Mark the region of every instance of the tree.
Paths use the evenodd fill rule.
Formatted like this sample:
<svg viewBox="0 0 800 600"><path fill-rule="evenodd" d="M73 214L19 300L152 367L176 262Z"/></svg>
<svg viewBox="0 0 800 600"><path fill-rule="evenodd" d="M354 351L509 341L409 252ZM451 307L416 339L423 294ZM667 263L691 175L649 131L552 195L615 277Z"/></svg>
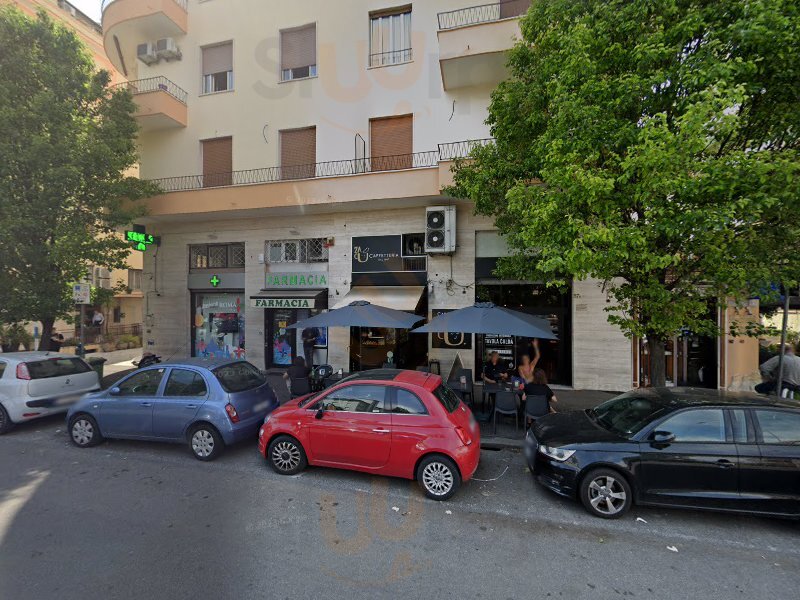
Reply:
<svg viewBox="0 0 800 600"><path fill-rule="evenodd" d="M510 77L493 92L488 119L496 143L474 150L471 160L458 163L450 194L475 200L477 213L492 215L516 254L498 267L504 277L545 279L552 285L564 285L571 279L598 278L610 295L609 319L627 335L646 338L652 350L654 385L664 385L664 342L686 328L698 334L713 335L720 333L708 310L710 300L756 296L772 283L796 279L800 215L800 3L790 0L536 0L522 23L522 37L509 55Z"/></svg>
<svg viewBox="0 0 800 600"><path fill-rule="evenodd" d="M131 248L115 233L139 214L129 202L156 193L151 185L123 174L137 162L135 139L137 134L132 94L122 88L109 87L110 73L96 70L89 54L73 32L53 22L42 12L32 21L10 6L0 9L0 196L0 272L4 277L0 292L0 320L5 322L42 321L42 344L47 349L55 320L69 315L74 309L68 285L84 278L91 264L120 269Z"/></svg>

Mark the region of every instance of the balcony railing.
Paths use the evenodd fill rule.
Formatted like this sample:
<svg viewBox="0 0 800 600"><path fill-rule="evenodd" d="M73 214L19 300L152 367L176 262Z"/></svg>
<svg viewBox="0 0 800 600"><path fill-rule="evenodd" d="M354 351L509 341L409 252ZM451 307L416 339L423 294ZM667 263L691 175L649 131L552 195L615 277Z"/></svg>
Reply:
<svg viewBox="0 0 800 600"><path fill-rule="evenodd" d="M174 2L186 11L188 11L188 0L172 0ZM103 0L101 6L101 12L105 10L107 6L115 2L117 0Z"/></svg>
<svg viewBox="0 0 800 600"><path fill-rule="evenodd" d="M180 102L186 105L188 93L170 80L163 76L149 78L125 82L118 84L115 87L128 89L134 95L163 91L172 96Z"/></svg>
<svg viewBox="0 0 800 600"><path fill-rule="evenodd" d="M439 30L448 30L501 20L520 16L526 13L531 4L531 0L504 0L499 2L460 9L438 14Z"/></svg>
<svg viewBox="0 0 800 600"><path fill-rule="evenodd" d="M387 66L395 64L399 64L409 62L413 59L413 49L409 48L410 49L404 49L380 53L370 54L369 59L369 66L374 67Z"/></svg>
<svg viewBox="0 0 800 600"><path fill-rule="evenodd" d="M491 143L492 139L486 139L440 144L438 150L393 156L370 157L303 165L270 167L213 174L181 176L150 180L165 193L220 187L250 185L295 180L346 176L380 172L436 167L440 161L445 161L468 156L473 148Z"/></svg>

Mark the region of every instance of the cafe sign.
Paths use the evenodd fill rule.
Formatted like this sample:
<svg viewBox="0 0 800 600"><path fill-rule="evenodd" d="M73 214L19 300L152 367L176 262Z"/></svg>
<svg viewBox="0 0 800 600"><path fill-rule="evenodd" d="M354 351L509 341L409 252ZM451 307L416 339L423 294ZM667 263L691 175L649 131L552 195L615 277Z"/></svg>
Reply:
<svg viewBox="0 0 800 600"><path fill-rule="evenodd" d="M288 298L251 298L251 307L265 309L315 309L315 299Z"/></svg>
<svg viewBox="0 0 800 600"><path fill-rule="evenodd" d="M402 235L388 235L386 236L365 236L352 238L352 273L360 273L401 272L405 270L402 254Z"/></svg>
<svg viewBox="0 0 800 600"><path fill-rule="evenodd" d="M327 277L327 273L315 273L267 273L265 289L327 289L328 285Z"/></svg>

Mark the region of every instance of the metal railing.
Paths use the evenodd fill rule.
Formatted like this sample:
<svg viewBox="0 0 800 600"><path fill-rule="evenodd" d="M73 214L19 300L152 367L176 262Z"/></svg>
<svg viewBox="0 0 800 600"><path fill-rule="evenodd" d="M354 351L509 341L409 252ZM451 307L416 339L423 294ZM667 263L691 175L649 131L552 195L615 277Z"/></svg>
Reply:
<svg viewBox="0 0 800 600"><path fill-rule="evenodd" d="M438 13L439 30L449 30L484 23L492 22L521 16L526 13L531 4L531 0L503 0L503 1L445 12Z"/></svg>
<svg viewBox="0 0 800 600"><path fill-rule="evenodd" d="M409 154L375 157L369 157L302 165L269 167L213 174L181 176L151 180L165 193L220 187L248 185L294 180L345 176L381 172L407 170L436 167L441 161L468 156L473 148L491 143L491 139L440 144L438 150Z"/></svg>
<svg viewBox="0 0 800 600"><path fill-rule="evenodd" d="M163 76L149 78L125 82L118 84L114 87L126 88L134 95L154 92L159 91L163 91L177 99L181 103L186 104L188 95L186 91L170 80Z"/></svg>
<svg viewBox="0 0 800 600"><path fill-rule="evenodd" d="M188 0L171 0L174 2L186 11L188 11ZM101 6L101 12L105 10L109 5L117 0L103 0ZM141 0L136 0L139 1Z"/></svg>
<svg viewBox="0 0 800 600"><path fill-rule="evenodd" d="M386 66L408 62L413 59L413 49L410 48L380 53L370 54L369 59L369 66L372 67Z"/></svg>

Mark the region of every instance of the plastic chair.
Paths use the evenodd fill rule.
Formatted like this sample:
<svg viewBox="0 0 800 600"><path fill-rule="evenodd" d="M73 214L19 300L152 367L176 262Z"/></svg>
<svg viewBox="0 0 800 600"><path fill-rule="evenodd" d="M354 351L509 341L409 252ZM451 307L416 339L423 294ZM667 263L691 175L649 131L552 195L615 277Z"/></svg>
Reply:
<svg viewBox="0 0 800 600"><path fill-rule="evenodd" d="M468 395L471 403L474 403L474 380L473 373L472 369L460 369L459 374L459 378L464 376L466 383L466 388L463 393L464 393L465 399Z"/></svg>
<svg viewBox="0 0 800 600"><path fill-rule="evenodd" d="M310 382L308 378L292 378L291 381L291 394L292 398L296 398L311 393L311 387Z"/></svg>
<svg viewBox="0 0 800 600"><path fill-rule="evenodd" d="M506 416L514 416L515 422L515 433L519 427L519 417L516 394L512 392L502 391L497 391L495 398L495 403L493 413L493 433L496 434L497 416L499 414Z"/></svg>
<svg viewBox="0 0 800 600"><path fill-rule="evenodd" d="M525 419L531 422L535 422L538 418L549 414L550 410L549 403L547 397L543 395L527 395L525 407Z"/></svg>

